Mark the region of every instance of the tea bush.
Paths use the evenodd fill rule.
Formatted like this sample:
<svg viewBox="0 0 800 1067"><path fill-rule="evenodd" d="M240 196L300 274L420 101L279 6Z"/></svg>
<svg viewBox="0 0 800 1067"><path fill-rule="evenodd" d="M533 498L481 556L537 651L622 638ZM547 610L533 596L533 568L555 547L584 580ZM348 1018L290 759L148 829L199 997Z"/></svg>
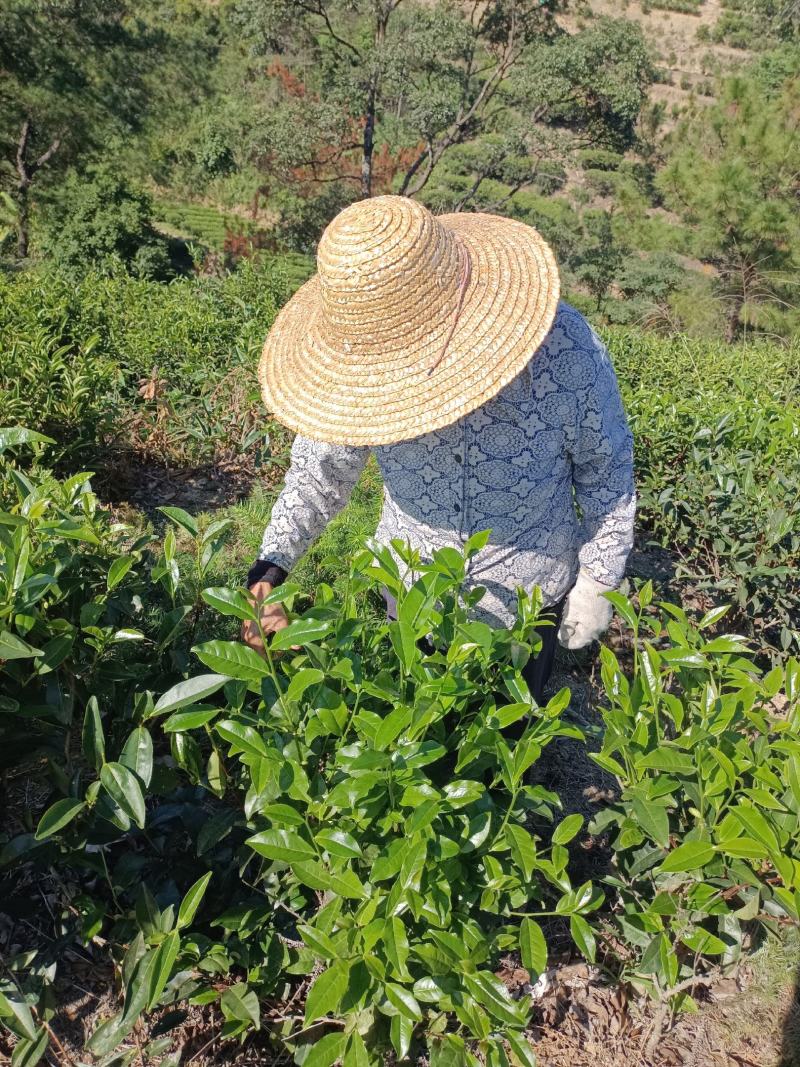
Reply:
<svg viewBox="0 0 800 1067"><path fill-rule="evenodd" d="M800 401L796 387L800 376L800 349L758 345L735 347L677 340L668 342L652 336L615 331L607 335L634 435L640 523L677 556L677 577L690 580L692 588L720 602L733 603L735 625L752 639L758 652L775 660L783 652L800 650L800 468Z"/></svg>
<svg viewBox="0 0 800 1067"><path fill-rule="evenodd" d="M85 276L77 282L55 274L29 272L13 277L0 274L0 377L5 385L0 400L0 423L33 425L56 440L58 459L98 462L109 446L134 447L145 454L177 463L241 453L263 441L267 427L253 370L263 339L291 284L276 260L266 260L260 265L248 262L226 279L177 279L168 284L124 277Z"/></svg>
<svg viewBox="0 0 800 1067"><path fill-rule="evenodd" d="M764 675L745 655L743 637L706 634L721 612L692 623L671 604L654 613L646 586L637 606L616 594L614 605L633 633L636 660L630 673L604 650L605 736L595 758L620 784L619 798L599 814L593 833L612 837L613 866L601 882L573 881L570 844L582 830L581 816L558 817L559 798L527 776L548 745L583 736L567 719L568 691L536 707L519 672L536 647L537 592L519 596L516 620L508 630L492 630L469 616L480 590L460 595L465 556L443 549L426 565L400 543L395 546L414 579L408 591L392 554L373 544L355 552L341 596L321 583L312 604L298 614L299 590L289 582L273 594L290 611L291 625L270 641L263 659L235 639L240 620L253 615L242 589L219 585L219 562L230 522L218 519L204 526L179 508L165 508L171 527L164 541L112 522L93 496L86 473L61 481L9 458L22 447L39 447L35 433L0 431L5 457L0 518L0 738L3 754L28 763L49 791L40 811L22 810L0 853L6 879L43 876L55 882L58 941L8 958L0 982L0 1019L15 1038L14 1063L35 1064L62 1040L56 981L65 943L81 942L114 982L120 1009L94 1029L84 1054L99 1063L179 1062L175 1046L188 1005L216 1005L227 1039L265 1030L303 1065L366 1064L424 1049L433 1064L535 1063L526 1034L530 1005L512 998L493 972L501 954L517 952L533 980L546 969L551 921L562 923L586 958L681 1007L688 987L710 967L733 960L750 930L799 915L800 670L794 659ZM370 603L383 585L398 596L398 621L377 621ZM151 1037L130 1034L147 1017L155 1023ZM521 723L522 737L511 744L503 731ZM478 533L465 548L477 552L487 536Z"/></svg>

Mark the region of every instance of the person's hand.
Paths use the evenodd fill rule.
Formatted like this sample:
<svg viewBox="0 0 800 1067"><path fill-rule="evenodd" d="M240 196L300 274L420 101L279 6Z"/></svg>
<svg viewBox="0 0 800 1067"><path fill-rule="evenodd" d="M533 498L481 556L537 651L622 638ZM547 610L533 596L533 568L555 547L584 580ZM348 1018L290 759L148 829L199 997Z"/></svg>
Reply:
<svg viewBox="0 0 800 1067"><path fill-rule="evenodd" d="M599 638L609 625L613 613L612 604L601 594L611 591L609 587L597 582L584 572L580 572L574 586L567 597L558 636L559 642L566 648L575 650L584 647L594 640Z"/></svg>
<svg viewBox="0 0 800 1067"><path fill-rule="evenodd" d="M250 590L251 601L257 609L264 632L268 635L288 626L288 619L281 603L262 604L264 600L272 593L273 587L269 582L260 581L253 584ZM242 639L245 644L261 655L265 655L261 635L255 622L246 620L242 626Z"/></svg>

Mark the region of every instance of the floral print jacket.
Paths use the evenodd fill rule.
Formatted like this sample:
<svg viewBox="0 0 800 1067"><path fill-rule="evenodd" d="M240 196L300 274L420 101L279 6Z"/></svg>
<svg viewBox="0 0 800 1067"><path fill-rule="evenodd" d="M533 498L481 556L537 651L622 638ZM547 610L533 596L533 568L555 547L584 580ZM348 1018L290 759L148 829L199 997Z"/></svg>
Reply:
<svg viewBox="0 0 800 1067"><path fill-rule="evenodd" d="M289 571L329 522L345 505L372 450L384 476L383 509L375 537L383 544L400 537L427 558L440 546L460 547L473 532L491 529L489 543L469 562L467 588L481 585L487 589L475 615L495 625L506 625L514 615L517 587L541 586L545 605L558 603L571 588L580 569L609 589L619 584L632 543L635 502L631 437L608 351L581 314L562 301L550 333L524 370L490 402L445 428L408 441L370 448L321 443L298 435L293 443L291 466L265 532L259 557Z"/></svg>

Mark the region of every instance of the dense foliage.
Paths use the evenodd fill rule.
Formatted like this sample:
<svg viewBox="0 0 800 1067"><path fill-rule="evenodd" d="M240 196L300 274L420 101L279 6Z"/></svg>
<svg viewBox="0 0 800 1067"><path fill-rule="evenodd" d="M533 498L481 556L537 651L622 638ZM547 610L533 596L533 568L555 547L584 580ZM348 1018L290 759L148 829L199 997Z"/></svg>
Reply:
<svg viewBox="0 0 800 1067"><path fill-rule="evenodd" d="M573 881L574 857L566 846L582 832L581 815L558 819L559 798L527 778L548 745L583 735L563 718L570 694L562 690L542 709L533 704L519 670L536 647L537 594L520 595L516 621L509 630L493 630L468 618L473 594L458 595L465 559L444 549L427 565L397 545L415 580L407 590L392 554L373 545L354 554L343 598L326 586L269 644L265 660L230 637L253 610L240 590L212 584L229 524L220 519L202 527L181 509L164 508L173 525L163 542L108 521L82 473L64 482L6 461L0 517L4 758L46 758L47 802L3 847L0 862L9 870L60 871L61 944L75 939L114 966L121 1007L92 1033L86 1054L128 1064L138 1056L175 1064L171 1035L187 1005L217 1004L228 1038L264 1028L304 1064L375 1063L386 1048L401 1056L423 1047L434 1063L535 1062L525 1033L528 1011L492 973L499 955L516 950L533 978L546 970L551 923L566 923L579 952L677 1005L710 961L734 961L748 926L798 915L797 843L800 824L800 669L794 659L764 675L746 656L742 637L706 633L723 615L713 611L694 626L670 604L653 613L645 586L638 607L619 595L614 604L632 629L636 657L630 672L604 652L605 739L594 759L619 779L619 799L598 816L595 833L613 832L614 866L601 882ZM60 960L47 949L10 958L0 985L0 1017L16 1037L15 1061L36 1064L62 1027L53 990ZM382 585L398 594L398 621L378 623L364 607ZM156 1012L162 1036L141 1050L128 1038L141 1015ZM6 429L0 440L7 457L38 435ZM291 612L299 590L287 584L275 594ZM524 732L511 746L503 732L517 722ZM480 533L465 548L473 553L486 538Z"/></svg>

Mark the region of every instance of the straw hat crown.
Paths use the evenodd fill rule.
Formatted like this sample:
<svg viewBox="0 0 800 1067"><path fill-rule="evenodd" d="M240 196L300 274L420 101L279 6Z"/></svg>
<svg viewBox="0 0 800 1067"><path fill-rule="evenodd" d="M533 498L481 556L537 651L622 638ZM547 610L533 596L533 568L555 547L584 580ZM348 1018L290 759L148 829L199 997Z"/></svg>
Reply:
<svg viewBox="0 0 800 1067"><path fill-rule="evenodd" d="M349 205L329 224L318 245L317 272L281 310L267 338L258 370L266 406L287 426L317 440L348 444L379 445L416 437L449 424L488 401L522 370L544 339L554 319L559 296L558 271L550 248L532 227L499 216L463 213L434 216L422 205L402 196L380 196Z"/></svg>
<svg viewBox="0 0 800 1067"><path fill-rule="evenodd" d="M459 252L456 235L441 225L431 213L413 200L395 196L383 196L353 204L341 212L326 229L318 247L317 260L323 318L330 338L338 344L345 359L352 352L353 362L370 353L392 351L400 342L404 351L410 356L408 343L449 325L460 282L463 257Z"/></svg>

